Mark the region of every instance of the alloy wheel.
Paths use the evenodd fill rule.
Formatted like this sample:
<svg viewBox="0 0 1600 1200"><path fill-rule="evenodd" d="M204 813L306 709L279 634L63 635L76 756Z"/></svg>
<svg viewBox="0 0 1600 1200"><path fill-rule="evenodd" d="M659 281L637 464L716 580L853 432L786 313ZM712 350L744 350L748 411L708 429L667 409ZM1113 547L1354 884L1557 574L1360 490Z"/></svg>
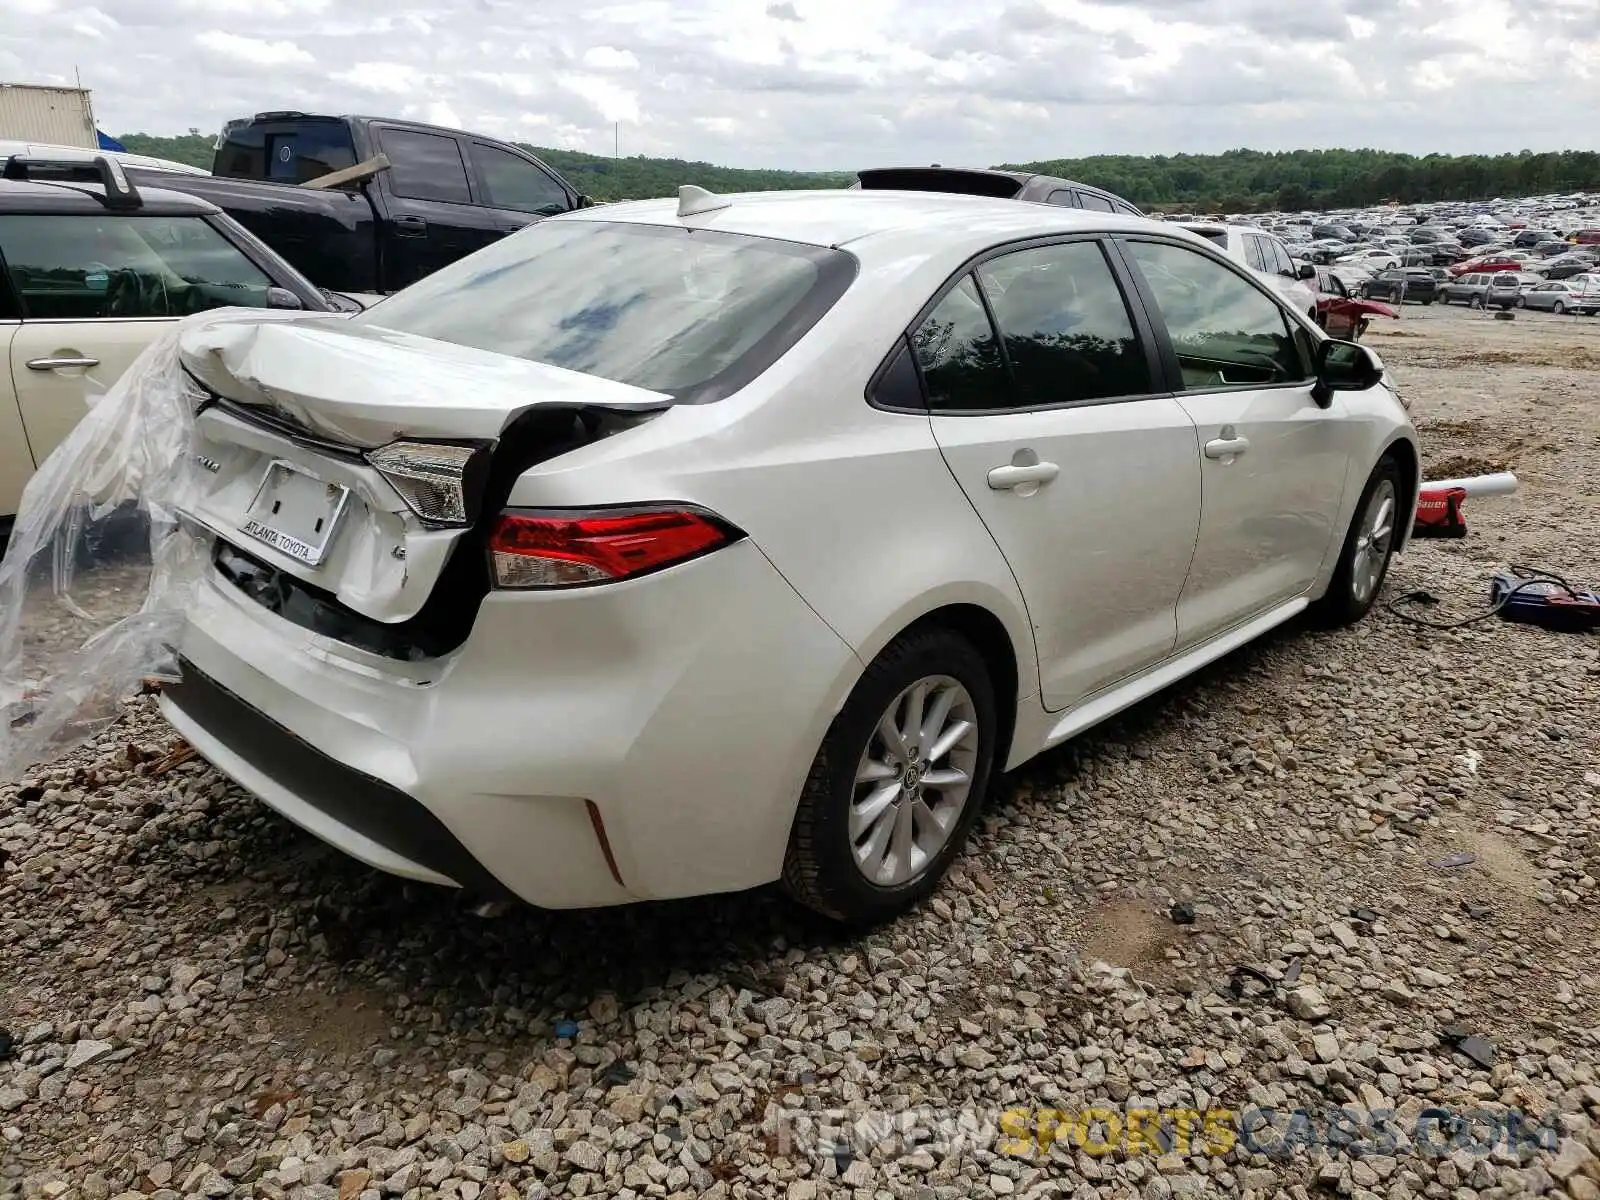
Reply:
<svg viewBox="0 0 1600 1200"><path fill-rule="evenodd" d="M965 687L953 677L928 676L905 688L883 713L858 763L847 826L854 862L866 881L881 887L896 887L914 880L940 854L959 825L969 797L979 754L979 727L974 702Z"/></svg>
<svg viewBox="0 0 1600 1200"><path fill-rule="evenodd" d="M1395 487L1391 479L1382 479L1369 499L1356 542L1351 573L1351 589L1358 602L1366 603L1376 590L1384 572L1393 539L1397 507Z"/></svg>

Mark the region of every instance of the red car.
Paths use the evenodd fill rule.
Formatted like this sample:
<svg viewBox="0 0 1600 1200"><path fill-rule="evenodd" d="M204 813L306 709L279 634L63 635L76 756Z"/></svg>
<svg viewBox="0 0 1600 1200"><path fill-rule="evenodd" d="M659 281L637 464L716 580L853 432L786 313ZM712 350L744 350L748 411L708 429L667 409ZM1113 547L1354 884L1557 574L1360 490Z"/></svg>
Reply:
<svg viewBox="0 0 1600 1200"><path fill-rule="evenodd" d="M1353 296L1339 276L1325 269L1318 269L1317 274L1317 321L1331 337L1355 341L1364 333L1373 316L1398 318L1399 312L1391 306Z"/></svg>
<svg viewBox="0 0 1600 1200"><path fill-rule="evenodd" d="M1573 240L1580 245L1600 245L1600 229L1583 229L1577 231Z"/></svg>
<svg viewBox="0 0 1600 1200"><path fill-rule="evenodd" d="M1452 277L1458 277L1470 273L1489 273L1503 271L1522 271L1525 267L1525 261L1521 258L1504 255L1490 255L1456 264L1447 269Z"/></svg>

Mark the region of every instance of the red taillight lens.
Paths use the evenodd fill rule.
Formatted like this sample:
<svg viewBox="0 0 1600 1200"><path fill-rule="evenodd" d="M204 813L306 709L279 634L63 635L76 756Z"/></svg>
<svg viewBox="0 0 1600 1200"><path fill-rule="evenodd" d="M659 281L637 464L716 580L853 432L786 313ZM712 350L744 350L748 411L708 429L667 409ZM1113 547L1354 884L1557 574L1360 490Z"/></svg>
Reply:
<svg viewBox="0 0 1600 1200"><path fill-rule="evenodd" d="M680 504L597 511L510 510L502 514L489 540L494 586L504 589L557 588L609 582L634 577L703 555L743 536L740 531L708 512Z"/></svg>

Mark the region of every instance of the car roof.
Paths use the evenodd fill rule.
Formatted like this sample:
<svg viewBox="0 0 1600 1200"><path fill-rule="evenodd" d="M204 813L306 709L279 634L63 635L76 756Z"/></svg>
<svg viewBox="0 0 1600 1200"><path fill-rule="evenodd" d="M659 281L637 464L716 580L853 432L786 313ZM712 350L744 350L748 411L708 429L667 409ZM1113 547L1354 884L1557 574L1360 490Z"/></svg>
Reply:
<svg viewBox="0 0 1600 1200"><path fill-rule="evenodd" d="M728 206L679 219L677 199L659 199L608 204L552 217L549 221L612 221L712 229L828 247L839 247L876 237L913 233L923 240L933 231L944 235L943 246L972 253L990 244L1060 233L1100 231L1174 231L1169 225L1146 218L958 193L841 189L745 193L723 196Z"/></svg>
<svg viewBox="0 0 1600 1200"><path fill-rule="evenodd" d="M60 180L16 180L0 179L0 213L22 214L99 213L115 212L121 215L208 215L220 212L217 206L201 198L161 188L143 187L137 189L141 202L137 207L110 208L104 202L104 187L98 183Z"/></svg>
<svg viewBox="0 0 1600 1200"><path fill-rule="evenodd" d="M193 175L210 175L208 170L173 160L125 151L116 151L25 140L0 138L0 161L17 154L30 158L63 159L80 159L87 163L98 157L106 157L123 165Z"/></svg>

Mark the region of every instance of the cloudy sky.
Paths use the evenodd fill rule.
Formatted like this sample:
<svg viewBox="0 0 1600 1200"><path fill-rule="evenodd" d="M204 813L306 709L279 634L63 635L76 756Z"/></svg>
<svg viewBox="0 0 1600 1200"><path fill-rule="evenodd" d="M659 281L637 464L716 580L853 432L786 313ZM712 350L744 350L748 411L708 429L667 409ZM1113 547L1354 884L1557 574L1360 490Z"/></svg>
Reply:
<svg viewBox="0 0 1600 1200"><path fill-rule="evenodd" d="M740 166L843 168L898 162L990 163L1092 154L1368 146L1411 151L1475 152L1595 148L1600 94L1600 0L847 0L435 0L424 5L388 0L0 0L0 81L71 82L78 70L108 133L214 131L227 118L276 107L419 118L542 145L611 153L618 122L623 153L678 156Z"/></svg>

